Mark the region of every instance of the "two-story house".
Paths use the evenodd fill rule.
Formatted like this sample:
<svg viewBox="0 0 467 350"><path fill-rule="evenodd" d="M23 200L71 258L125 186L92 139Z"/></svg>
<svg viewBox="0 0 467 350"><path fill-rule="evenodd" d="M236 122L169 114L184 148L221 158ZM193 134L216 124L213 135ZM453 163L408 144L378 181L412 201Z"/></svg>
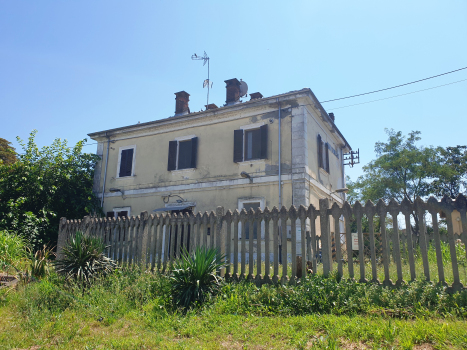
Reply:
<svg viewBox="0 0 467 350"><path fill-rule="evenodd" d="M103 210L110 216L138 215L142 211L155 212L200 212L215 210L217 206L223 206L226 210L273 207L314 204L317 208L319 199L326 197L341 204L345 195L334 191L345 187L343 155L351 150L349 145L335 124L334 115L327 113L309 88L289 92L265 98L259 93L250 94L251 100L244 102L240 100L241 82L236 79L226 80L226 104L219 108L214 104L209 104L203 112L189 113L189 94L184 91L176 93L176 109L173 117L92 133L88 135L98 142L97 153L101 158L95 170L94 190L102 200Z"/></svg>

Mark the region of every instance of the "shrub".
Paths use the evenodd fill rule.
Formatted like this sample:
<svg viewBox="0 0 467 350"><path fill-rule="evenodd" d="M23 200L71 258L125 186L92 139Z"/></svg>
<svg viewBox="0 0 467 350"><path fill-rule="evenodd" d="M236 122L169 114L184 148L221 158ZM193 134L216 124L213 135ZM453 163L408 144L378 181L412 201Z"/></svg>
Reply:
<svg viewBox="0 0 467 350"><path fill-rule="evenodd" d="M86 236L82 233L78 231L67 243L62 250L63 257L55 262L55 266L58 273L65 275L66 282L71 279L82 283L89 284L97 275L104 276L113 271L117 266L116 262L104 255L105 245L101 239L94 237Z"/></svg>
<svg viewBox="0 0 467 350"><path fill-rule="evenodd" d="M27 241L22 237L18 235L11 233L7 231L0 231L0 270L8 270L10 266L16 268L20 260L26 257L26 253Z"/></svg>
<svg viewBox="0 0 467 350"><path fill-rule="evenodd" d="M182 307L186 309L190 307L193 303L202 303L220 290L221 284L221 278L216 275L216 271L226 265L222 262L225 260L225 256L219 254L218 250L213 248L208 249L204 247L197 247L194 253L190 255L185 251L180 259L175 262L173 271L171 273L171 287L173 300L176 306Z"/></svg>

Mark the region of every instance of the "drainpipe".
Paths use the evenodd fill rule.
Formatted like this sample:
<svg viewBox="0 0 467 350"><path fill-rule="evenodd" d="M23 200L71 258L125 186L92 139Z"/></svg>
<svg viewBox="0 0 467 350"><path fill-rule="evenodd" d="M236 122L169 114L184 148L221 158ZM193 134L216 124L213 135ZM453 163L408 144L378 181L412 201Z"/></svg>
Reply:
<svg viewBox="0 0 467 350"><path fill-rule="evenodd" d="M101 202L101 206L103 209L104 197L106 180L106 176L108 164L108 160L110 143L110 137L106 135L108 139L107 145L107 149L105 165L104 178L102 192Z"/></svg>
<svg viewBox="0 0 467 350"><path fill-rule="evenodd" d="M278 105L279 111L278 110L279 116L279 129L278 136L279 140L278 151L278 160L279 164L278 169L278 175L279 195L279 210L281 209L282 205L281 186L281 106L279 100L279 98L277 98Z"/></svg>

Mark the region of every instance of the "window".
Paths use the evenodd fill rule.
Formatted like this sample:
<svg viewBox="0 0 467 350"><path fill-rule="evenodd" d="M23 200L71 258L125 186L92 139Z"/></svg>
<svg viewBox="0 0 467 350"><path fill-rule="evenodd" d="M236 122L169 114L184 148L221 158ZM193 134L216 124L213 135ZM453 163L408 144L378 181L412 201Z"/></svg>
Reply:
<svg viewBox="0 0 467 350"><path fill-rule="evenodd" d="M321 137L318 133L318 166L327 172L330 173L329 160L329 147L328 143L324 143Z"/></svg>
<svg viewBox="0 0 467 350"><path fill-rule="evenodd" d="M258 159L267 159L268 132L267 125L260 125L262 126L250 127L252 128L246 127L238 130L234 130L234 162L240 162Z"/></svg>
<svg viewBox="0 0 467 350"><path fill-rule="evenodd" d="M113 211L110 211L106 213L106 217L110 218L113 217L117 218L118 217L129 217L130 215L130 207L122 207L120 208L114 208Z"/></svg>
<svg viewBox="0 0 467 350"><path fill-rule="evenodd" d="M117 178L127 177L130 176L134 176L134 167L135 153L136 145L121 147L119 149L118 165L117 168L118 169Z"/></svg>
<svg viewBox="0 0 467 350"><path fill-rule="evenodd" d="M174 141L169 141L168 171L178 170L185 169L196 168L197 157L197 153L198 137L191 137L186 138L182 138Z"/></svg>

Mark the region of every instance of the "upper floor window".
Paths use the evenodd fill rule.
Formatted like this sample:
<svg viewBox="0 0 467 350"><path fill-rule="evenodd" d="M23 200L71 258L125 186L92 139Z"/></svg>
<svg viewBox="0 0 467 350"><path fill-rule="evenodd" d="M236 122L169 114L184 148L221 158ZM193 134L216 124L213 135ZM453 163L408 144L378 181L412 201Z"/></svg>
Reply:
<svg viewBox="0 0 467 350"><path fill-rule="evenodd" d="M136 147L134 144L130 146L120 147L119 150L118 162L117 171L117 178L132 176L134 176L135 151Z"/></svg>
<svg viewBox="0 0 467 350"><path fill-rule="evenodd" d="M267 125L263 125L259 126L245 127L238 130L234 130L234 162L240 162L257 159L267 159L268 132Z"/></svg>
<svg viewBox="0 0 467 350"><path fill-rule="evenodd" d="M191 136L187 137L180 138L174 141L169 141L168 171L178 170L185 169L196 168L197 156L197 152L198 138L196 137Z"/></svg>
<svg viewBox="0 0 467 350"><path fill-rule="evenodd" d="M321 137L318 133L318 166L323 169L330 174L329 157L329 147L328 143L324 143Z"/></svg>

